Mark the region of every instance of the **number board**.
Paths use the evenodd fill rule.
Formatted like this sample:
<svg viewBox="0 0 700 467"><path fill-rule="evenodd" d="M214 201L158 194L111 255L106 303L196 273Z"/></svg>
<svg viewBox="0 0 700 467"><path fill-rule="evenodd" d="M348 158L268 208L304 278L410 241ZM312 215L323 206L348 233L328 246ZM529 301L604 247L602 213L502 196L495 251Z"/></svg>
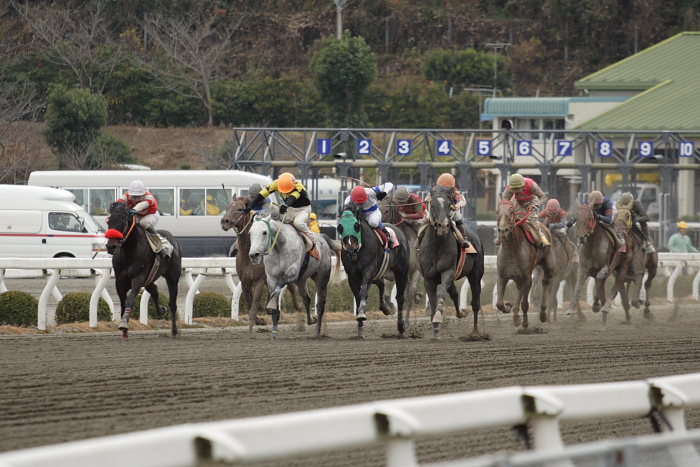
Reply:
<svg viewBox="0 0 700 467"><path fill-rule="evenodd" d="M412 152L412 140L408 139L402 139L397 141L397 153L400 155L410 155Z"/></svg>
<svg viewBox="0 0 700 467"><path fill-rule="evenodd" d="M613 154L613 141L599 141L598 144L598 153L599 157L611 157Z"/></svg>
<svg viewBox="0 0 700 467"><path fill-rule="evenodd" d="M573 141L567 140L557 140L557 156L572 156L573 145Z"/></svg>
<svg viewBox="0 0 700 467"><path fill-rule="evenodd" d="M482 156L491 156L492 154L492 144L493 144L492 140L478 140L477 143L477 155Z"/></svg>
<svg viewBox="0 0 700 467"><path fill-rule="evenodd" d="M518 156L531 156L532 154L532 141L530 140L518 140L517 143L517 152L516 152Z"/></svg>
<svg viewBox="0 0 700 467"><path fill-rule="evenodd" d="M372 144L372 140L370 139L358 139L358 142L357 151L359 155L370 155L371 153Z"/></svg>
<svg viewBox="0 0 700 467"><path fill-rule="evenodd" d="M332 154L332 140L330 139L317 139L317 154L322 155L328 155Z"/></svg>
<svg viewBox="0 0 700 467"><path fill-rule="evenodd" d="M683 141L679 143L679 157L692 157L695 151L695 142Z"/></svg>
<svg viewBox="0 0 700 467"><path fill-rule="evenodd" d="M451 155L452 147L452 140L437 140L437 154L443 156Z"/></svg>
<svg viewBox="0 0 700 467"><path fill-rule="evenodd" d="M639 142L639 155L642 157L653 157L654 155L654 143L651 141L643 141Z"/></svg>

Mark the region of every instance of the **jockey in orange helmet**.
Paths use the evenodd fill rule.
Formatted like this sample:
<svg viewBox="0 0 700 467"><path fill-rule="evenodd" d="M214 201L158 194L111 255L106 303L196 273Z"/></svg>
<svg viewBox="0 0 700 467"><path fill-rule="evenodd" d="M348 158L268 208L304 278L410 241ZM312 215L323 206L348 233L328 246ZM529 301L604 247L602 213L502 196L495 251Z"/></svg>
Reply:
<svg viewBox="0 0 700 467"><path fill-rule="evenodd" d="M456 187L455 177L450 173L442 173L438 178L435 185L446 187L452 189L450 211L450 219L454 221L457 228L459 228L463 236L463 241L462 248L468 248L470 245L466 228L463 222L461 210L466 204L466 200L459 190ZM418 234L417 244L419 245L426 230L425 228L421 228ZM430 201L430 194L428 194L425 201Z"/></svg>
<svg viewBox="0 0 700 467"><path fill-rule="evenodd" d="M309 255L320 260L320 255L316 247L314 236L309 227L309 216L311 212L311 206L307 191L301 182L297 180L291 173L285 172L280 175L278 179L272 182L268 187L264 188L248 202L247 206L244 210L246 213L263 203L264 199L274 192L279 192L283 200L283 204L279 208L280 214L284 216L283 223L291 223L304 239L307 246Z"/></svg>
<svg viewBox="0 0 700 467"><path fill-rule="evenodd" d="M391 182L384 183L384 184L370 188L366 188L361 186L355 186L352 191L350 196L347 196L344 202L345 206L351 208L356 205L362 212L367 223L373 228L382 230L389 241L389 249L394 247L392 238L382 221L381 210L378 208L377 201L385 198L389 192L393 190L394 186Z"/></svg>

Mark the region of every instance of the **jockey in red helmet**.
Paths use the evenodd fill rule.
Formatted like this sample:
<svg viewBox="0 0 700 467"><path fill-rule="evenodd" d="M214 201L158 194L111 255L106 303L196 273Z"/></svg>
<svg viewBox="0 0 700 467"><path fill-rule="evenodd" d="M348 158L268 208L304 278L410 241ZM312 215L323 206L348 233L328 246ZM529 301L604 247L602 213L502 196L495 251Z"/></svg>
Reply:
<svg viewBox="0 0 700 467"><path fill-rule="evenodd" d="M370 188L359 186L354 187L350 195L344 201L345 206L351 208L355 206L361 210L367 223L373 228L382 230L389 240L389 249L394 247L392 238L382 221L381 210L378 208L377 201L385 198L389 192L393 190L394 186L391 182L384 183L384 184Z"/></svg>

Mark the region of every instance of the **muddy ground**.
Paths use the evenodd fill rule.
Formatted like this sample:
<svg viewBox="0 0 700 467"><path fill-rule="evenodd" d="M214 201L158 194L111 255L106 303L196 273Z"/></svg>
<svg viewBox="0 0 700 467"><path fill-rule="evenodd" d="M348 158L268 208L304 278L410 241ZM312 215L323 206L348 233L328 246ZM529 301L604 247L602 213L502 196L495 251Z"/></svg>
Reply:
<svg viewBox="0 0 700 467"><path fill-rule="evenodd" d="M600 316L587 311L588 321L580 323L563 316L558 322L542 326L542 333L517 334L508 315L486 314L482 327L491 340L473 342L460 340L471 330L471 321L448 319L441 341L432 340L427 321L419 321L413 331L414 338L395 339L396 321L369 321L365 341L354 340L355 323L329 323L323 339L313 339L313 328L292 324L282 328L279 340L272 342L268 327L258 328L249 336L246 328L186 329L174 340L166 330L132 332L131 339L122 342L117 333L79 333L54 332L44 335L0 336L2 383L0 387L0 451L4 451L185 423L230 419L392 399L518 385L570 384L622 381L700 371L700 314L696 306L684 306L673 318L670 309L657 310L655 322L644 322L637 312L632 325L622 324L622 311L613 311L607 331L601 331ZM419 461L434 462L497 451L525 449L509 427L418 440ZM651 433L648 419L598 420L588 423L567 423L562 426L565 442L572 443ZM382 447L344 452L287 461L273 465L382 465ZM687 413L687 427L700 428L700 410Z"/></svg>

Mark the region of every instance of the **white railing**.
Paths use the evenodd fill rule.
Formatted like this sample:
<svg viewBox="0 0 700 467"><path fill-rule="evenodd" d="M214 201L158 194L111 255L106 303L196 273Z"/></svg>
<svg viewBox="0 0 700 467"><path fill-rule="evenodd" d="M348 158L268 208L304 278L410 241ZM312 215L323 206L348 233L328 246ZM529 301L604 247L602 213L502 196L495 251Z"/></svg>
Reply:
<svg viewBox="0 0 700 467"><path fill-rule="evenodd" d="M0 258L0 293L7 291L5 280L5 272L9 269L40 271L45 270L47 274L47 282L40 296L38 306L38 329L46 330L47 326L55 326L54 313L48 311L48 300L51 296L58 301L63 297L57 285L62 274L77 270L94 271L95 287L91 295L90 310L90 326L94 328L97 324L97 306L100 296L107 302L115 320L119 319L120 312L114 305L114 301L104 287L112 276L111 258L50 258L46 259ZM222 274L231 294L231 319L239 320L240 299L242 291L240 282L236 281L235 258L221 257L209 257L205 258L182 258L183 275L188 289L183 310L181 316L185 323L192 324L194 299L208 276ZM666 299L670 303L675 303L676 298L675 283L684 271L695 271L691 292L693 299L700 301L700 253L659 253L659 273L668 276ZM148 324L148 315L147 310L149 294L144 290L140 306L140 321L144 324ZM496 273L496 255L485 256L485 273ZM460 303L465 309L468 303L469 283L464 281L460 290ZM587 303L593 304L594 279L590 277L587 284ZM561 308L563 303L564 281L558 288L558 301ZM493 287L492 303L496 303L497 289ZM391 293L392 301L395 301L396 290L395 285ZM333 266L336 259L332 257ZM486 284L482 280L482 287Z"/></svg>
<svg viewBox="0 0 700 467"><path fill-rule="evenodd" d="M228 421L190 424L0 454L0 467L84 466L119 467L124 465L157 466L195 466L201 459L241 464L262 461L287 460L291 457L380 444L384 444L386 465L393 467L418 466L415 450L415 438L476 429L530 424L534 453L530 453L530 461L540 453L545 459L560 453L559 460L544 465L571 466L560 431L559 422L614 418L660 417L662 432L655 437L665 448L676 466L690 467L700 465L700 455L691 443L684 419L684 410L700 407L700 373L636 381L585 385L514 387L375 402L359 405Z"/></svg>

